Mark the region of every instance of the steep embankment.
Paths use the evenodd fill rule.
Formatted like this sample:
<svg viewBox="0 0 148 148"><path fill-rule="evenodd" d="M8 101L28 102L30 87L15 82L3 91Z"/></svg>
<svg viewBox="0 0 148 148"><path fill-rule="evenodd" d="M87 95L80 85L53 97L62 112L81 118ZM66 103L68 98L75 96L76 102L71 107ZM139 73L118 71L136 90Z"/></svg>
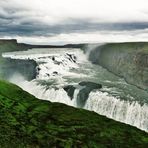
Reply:
<svg viewBox="0 0 148 148"><path fill-rule="evenodd" d="M148 43L140 42L136 42L138 43L112 43L106 44L96 48L90 54L90 60L97 64L99 64L115 74L124 78L127 82L137 86L143 89L147 89L148 91Z"/></svg>
<svg viewBox="0 0 148 148"><path fill-rule="evenodd" d="M18 61L20 60L15 61L17 60L5 59L1 57L3 56L1 56L3 52L9 52L23 50L27 50L29 47L29 45L25 44L20 44L16 42L18 41L14 40L0 40L0 77L5 79L9 79L14 74L18 73L22 74L25 78L29 80L35 78L35 73L36 63L34 61L22 60Z"/></svg>
<svg viewBox="0 0 148 148"><path fill-rule="evenodd" d="M119 148L129 148L133 147L140 148L146 148L148 145L148 134L133 127L120 123L99 115L93 112L87 111L82 109L78 109L71 107L58 103L51 103L48 101L39 100L34 97L21 89L15 85L9 83L4 81L0 81L0 143L0 147L6 147L8 148L17 147L65 147L69 148L74 147L101 147L105 148L110 147Z"/></svg>

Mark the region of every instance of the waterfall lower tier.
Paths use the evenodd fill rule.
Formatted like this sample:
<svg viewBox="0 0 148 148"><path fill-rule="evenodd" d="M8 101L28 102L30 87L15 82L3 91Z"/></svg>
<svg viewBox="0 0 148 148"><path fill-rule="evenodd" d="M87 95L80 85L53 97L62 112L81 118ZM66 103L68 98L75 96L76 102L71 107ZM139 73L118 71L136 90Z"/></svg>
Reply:
<svg viewBox="0 0 148 148"><path fill-rule="evenodd" d="M38 98L43 100L47 100L53 102L58 102L63 103L69 105L73 105L71 100L67 94L67 92L62 88L59 89L55 88L51 88L47 89L46 86L43 86L34 81L30 82L26 81L22 81L22 82L18 84L21 87L26 91Z"/></svg>
<svg viewBox="0 0 148 148"><path fill-rule="evenodd" d="M99 114L104 115L108 117L116 120L119 121L135 126L143 130L148 131L148 106L145 104L141 106L138 102L134 102L124 101L109 95L108 93L104 93L99 91L95 92L91 92L84 108L88 110L91 110L96 112Z"/></svg>
<svg viewBox="0 0 148 148"><path fill-rule="evenodd" d="M148 132L148 106L145 104L141 105L137 102L136 101L132 102L121 100L108 94L107 92L102 92L98 90L90 92L89 96L86 100L85 105L83 108L91 111L94 111L99 114L102 115L106 116L115 120L135 126L140 129L144 130ZM80 107L77 99L81 99L79 93L80 95L80 91L83 88L75 89L72 99L69 97L67 92L62 88L54 88L52 87L47 89L47 87L41 85L34 81L30 82L26 81L18 85L20 86L27 91L33 95L40 99L47 100L53 102L58 102L66 104L72 106L76 107Z"/></svg>

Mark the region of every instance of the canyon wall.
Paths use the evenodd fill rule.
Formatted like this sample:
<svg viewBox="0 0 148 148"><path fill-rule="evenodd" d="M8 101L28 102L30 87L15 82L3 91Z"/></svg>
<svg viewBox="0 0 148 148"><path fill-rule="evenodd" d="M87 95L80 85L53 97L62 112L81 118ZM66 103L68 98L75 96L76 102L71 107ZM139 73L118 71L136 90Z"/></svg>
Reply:
<svg viewBox="0 0 148 148"><path fill-rule="evenodd" d="M91 51L89 58L93 63L98 64L105 68L111 72L119 76L124 78L127 82L136 86L140 88L148 90L148 43L142 42L135 42L130 43L111 43L105 44L101 46L96 47L95 49Z"/></svg>

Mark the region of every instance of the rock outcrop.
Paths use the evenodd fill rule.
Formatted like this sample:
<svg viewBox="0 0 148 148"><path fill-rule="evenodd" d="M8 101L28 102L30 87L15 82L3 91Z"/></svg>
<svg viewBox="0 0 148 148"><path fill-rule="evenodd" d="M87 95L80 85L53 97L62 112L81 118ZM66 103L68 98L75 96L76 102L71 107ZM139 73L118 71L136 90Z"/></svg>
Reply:
<svg viewBox="0 0 148 148"><path fill-rule="evenodd" d="M94 90L97 89L99 89L103 87L101 86L103 85L92 82L82 81L84 82L80 82L79 85L83 87L79 92L77 98L77 104L80 108L84 107L85 104L89 96L89 93Z"/></svg>
<svg viewBox="0 0 148 148"><path fill-rule="evenodd" d="M77 95L77 97L76 102L78 107L83 108L89 96L89 93L94 90L97 89L99 89L103 87L101 86L103 85L99 84L93 82L83 81L79 83L77 84L79 85L69 85L64 87L65 92L66 91L68 95L71 99L71 100L73 99L75 90L78 89L79 91Z"/></svg>

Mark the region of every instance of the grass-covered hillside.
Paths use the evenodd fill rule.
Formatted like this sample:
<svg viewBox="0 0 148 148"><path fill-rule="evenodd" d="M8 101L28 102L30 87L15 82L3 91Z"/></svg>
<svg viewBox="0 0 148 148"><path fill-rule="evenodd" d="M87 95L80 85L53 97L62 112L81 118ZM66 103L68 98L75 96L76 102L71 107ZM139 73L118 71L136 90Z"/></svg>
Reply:
<svg viewBox="0 0 148 148"><path fill-rule="evenodd" d="M81 109L77 109L63 104L57 103L52 103L47 101L39 100L33 96L24 91L15 85L8 83L10 82L0 81L0 147L5 148L45 148L51 148L55 147L60 148L60 147L69 148L84 148L123 148L148 148L148 134L134 127L114 121L105 117L92 112Z"/></svg>

